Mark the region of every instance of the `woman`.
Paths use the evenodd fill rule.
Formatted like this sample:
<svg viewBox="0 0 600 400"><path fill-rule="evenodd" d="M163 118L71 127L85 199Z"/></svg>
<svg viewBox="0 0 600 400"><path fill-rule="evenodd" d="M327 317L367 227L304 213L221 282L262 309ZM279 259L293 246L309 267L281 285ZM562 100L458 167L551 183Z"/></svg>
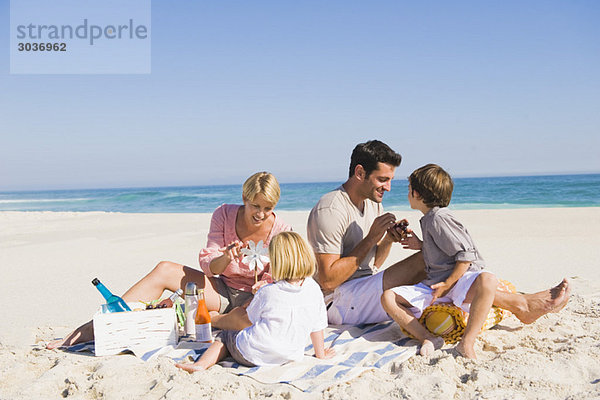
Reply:
<svg viewBox="0 0 600 400"><path fill-rule="evenodd" d="M258 275L259 281L255 284L254 271L241 261L241 250L251 239L255 244L262 240L267 247L273 236L280 232L292 229L272 212L280 197L280 187L274 176L267 172L259 172L248 178L244 184L242 193L243 205L234 205L224 204L217 208L213 214L209 231L207 247L201 250L199 260L202 271L179 264L167 261L160 262L152 271L129 289L122 297L126 302L137 301L149 301L159 298L165 289L175 292L179 288L183 289L188 282L195 282L199 288L203 288L207 307L212 315L212 323L215 327L223 329L241 329L239 316L243 314L242 306L250 301L255 291L261 286L272 281L268 263ZM93 324L90 320L63 339L54 340L47 345L48 349L72 345L93 339ZM222 315L231 311L231 317Z"/></svg>

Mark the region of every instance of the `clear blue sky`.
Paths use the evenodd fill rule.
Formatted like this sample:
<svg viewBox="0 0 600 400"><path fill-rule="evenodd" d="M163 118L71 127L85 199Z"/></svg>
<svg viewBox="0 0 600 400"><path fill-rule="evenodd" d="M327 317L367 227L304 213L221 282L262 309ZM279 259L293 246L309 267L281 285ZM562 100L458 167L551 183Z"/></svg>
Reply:
<svg viewBox="0 0 600 400"><path fill-rule="evenodd" d="M0 190L223 184L238 183L257 170L270 170L283 182L340 181L346 177L350 152L356 143L373 138L384 140L405 157L396 175L403 178L415 168L429 162L439 163L456 176L485 176L529 174L600 172L600 1L442 1L420 2L396 1L226 1L152 1L152 73L148 75L10 75L9 70L9 1L0 0L0 55Z"/></svg>

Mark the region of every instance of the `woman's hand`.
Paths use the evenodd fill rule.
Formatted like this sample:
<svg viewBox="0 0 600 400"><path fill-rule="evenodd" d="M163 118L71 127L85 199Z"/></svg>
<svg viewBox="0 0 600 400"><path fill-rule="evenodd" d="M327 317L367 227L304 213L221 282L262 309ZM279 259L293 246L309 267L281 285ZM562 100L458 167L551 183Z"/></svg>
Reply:
<svg viewBox="0 0 600 400"><path fill-rule="evenodd" d="M226 246L218 249L219 251L223 253L221 256L215 258L210 262L209 267L213 275L220 275L227 267L233 260L239 260L241 257L241 249L244 245L241 241L237 240L232 242Z"/></svg>
<svg viewBox="0 0 600 400"><path fill-rule="evenodd" d="M236 240L224 247L218 250L224 254L222 255L229 259L229 263L230 262L235 259L235 260L239 260L241 256L241 248L245 246L244 245L241 241L237 240Z"/></svg>
<svg viewBox="0 0 600 400"><path fill-rule="evenodd" d="M407 228L405 237L400 240L400 242L405 249L417 250L421 250L422 248L422 242L410 228Z"/></svg>

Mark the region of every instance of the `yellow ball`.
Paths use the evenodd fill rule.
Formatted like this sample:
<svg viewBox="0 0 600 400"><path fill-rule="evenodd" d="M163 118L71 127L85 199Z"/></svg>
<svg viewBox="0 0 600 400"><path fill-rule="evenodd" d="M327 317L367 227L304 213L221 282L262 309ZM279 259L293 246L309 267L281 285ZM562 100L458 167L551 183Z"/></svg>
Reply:
<svg viewBox="0 0 600 400"><path fill-rule="evenodd" d="M425 320L425 324L428 330L436 335L441 336L445 335L451 332L456 328L456 324L453 316L448 313L444 311L434 311L427 315Z"/></svg>

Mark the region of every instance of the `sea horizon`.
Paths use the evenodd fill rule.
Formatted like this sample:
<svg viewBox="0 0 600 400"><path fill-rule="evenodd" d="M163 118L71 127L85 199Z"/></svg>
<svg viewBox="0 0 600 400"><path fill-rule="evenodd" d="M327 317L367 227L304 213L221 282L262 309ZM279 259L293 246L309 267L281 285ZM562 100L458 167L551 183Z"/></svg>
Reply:
<svg viewBox="0 0 600 400"><path fill-rule="evenodd" d="M71 211L76 212L97 211L135 213L210 213L222 203L240 204L242 183L239 184L186 186L155 186L77 189L0 191L0 211ZM477 177L464 177L454 178L455 186L450 209L499 209L563 207L600 207L600 173L584 174L562 174ZM340 186L344 181L326 182L309 182L281 183L281 198L277 210L309 211L322 195ZM410 209L406 197L407 179L395 179L392 183L392 190L384 195L383 207L390 211Z"/></svg>
<svg viewBox="0 0 600 400"><path fill-rule="evenodd" d="M14 193L43 192L71 191L78 190L105 190L128 189L158 189L181 188L206 187L237 186L241 186L243 182L243 178L239 183L229 183L220 185L210 184L206 184L192 185L188 184L172 185L129 185L101 186L96 187L92 186L51 188L4 189L0 189L0 195ZM452 180L463 179L477 179L500 178L527 178L544 177L567 176L596 175L600 175L600 171L596 172L580 172L558 173L539 173L511 174L489 175L466 175L452 176ZM346 181L325 180L321 181L282 181L278 179L280 185L285 184L320 184L342 182ZM401 182L406 182L408 178L400 178L396 177L392 182L396 183Z"/></svg>

